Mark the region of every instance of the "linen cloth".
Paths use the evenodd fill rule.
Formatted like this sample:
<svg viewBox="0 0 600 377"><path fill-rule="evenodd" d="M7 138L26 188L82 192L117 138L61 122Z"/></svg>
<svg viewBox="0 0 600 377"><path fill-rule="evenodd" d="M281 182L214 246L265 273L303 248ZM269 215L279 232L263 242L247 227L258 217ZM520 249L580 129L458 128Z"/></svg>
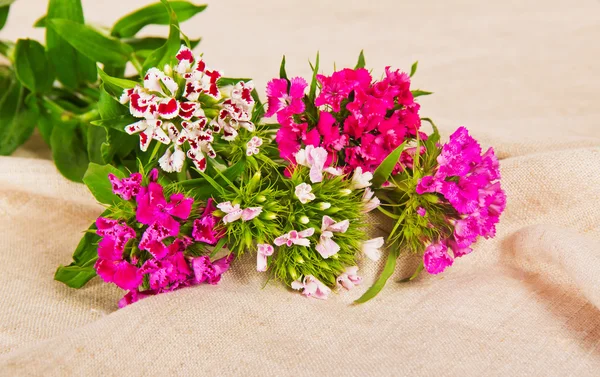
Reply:
<svg viewBox="0 0 600 377"><path fill-rule="evenodd" d="M149 298L118 311L117 302L123 291L96 278L79 291L52 280L57 265L68 263L83 230L103 211L83 185L68 182L56 172L44 143L35 137L13 156L0 158L0 376L287 375L588 376L598 376L600 366L600 77L597 73L600 2L595 0L565 1L418 1L260 1L229 0L210 3L209 10L182 26L190 37L204 36L200 48L209 64L231 76L254 77L259 91L278 70L280 55L286 54L289 75L311 75L306 59L321 51L322 70L328 74L334 67L353 66L359 50L364 48L368 66L379 76L386 65L408 69L415 59L421 62L412 87L435 91L435 95L420 99L422 115L434 118L445 137L463 123L487 147L493 144L499 156L508 203L495 239L477 243L474 253L459 259L441 276L423 275L412 283L397 283L412 273L419 260L403 256L395 273L379 296L364 305L351 304L373 281L382 265L361 259L362 286L324 301L308 299L269 282L263 290L266 276L255 271L255 259L249 255L235 262L218 286L200 286ZM1 38L41 37L43 31L28 28L45 11L45 0L16 1ZM88 21L110 25L115 16L145 5L147 1L83 1ZM374 216L373 236L386 234L381 218Z"/></svg>

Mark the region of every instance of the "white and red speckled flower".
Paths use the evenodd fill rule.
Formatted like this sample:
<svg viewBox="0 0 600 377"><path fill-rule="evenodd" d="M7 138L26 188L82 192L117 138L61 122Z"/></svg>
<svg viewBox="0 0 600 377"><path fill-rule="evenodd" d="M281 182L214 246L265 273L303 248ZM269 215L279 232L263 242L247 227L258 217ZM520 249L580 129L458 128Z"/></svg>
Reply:
<svg viewBox="0 0 600 377"><path fill-rule="evenodd" d="M218 79L222 77L222 73L220 71L208 69L204 61L200 58L194 57L193 53L187 46L182 46L176 56L178 63L174 70L185 79L184 97L191 101L197 101L203 93L215 99L221 99L221 94L217 84Z"/></svg>
<svg viewBox="0 0 600 377"><path fill-rule="evenodd" d="M129 135L139 133L140 139L140 148L142 151L146 151L150 143L153 139L165 144L170 144L171 140L162 128L163 122L157 119L144 119L130 125L126 126L125 130Z"/></svg>

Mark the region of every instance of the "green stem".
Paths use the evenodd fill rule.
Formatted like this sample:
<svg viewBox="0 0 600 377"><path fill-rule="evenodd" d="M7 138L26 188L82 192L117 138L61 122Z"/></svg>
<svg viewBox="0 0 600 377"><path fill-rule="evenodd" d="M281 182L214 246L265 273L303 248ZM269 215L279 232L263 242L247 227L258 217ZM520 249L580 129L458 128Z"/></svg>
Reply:
<svg viewBox="0 0 600 377"><path fill-rule="evenodd" d="M387 260L384 268L381 274L377 280L360 298L355 301L357 304L366 302L373 298L382 290L386 283L393 273L395 269L397 259L399 255L399 248L392 246L388 254Z"/></svg>
<svg viewBox="0 0 600 377"><path fill-rule="evenodd" d="M423 270L424 268L424 264L422 260L421 262L414 273L409 277L405 279L400 280L400 282L409 282L417 278Z"/></svg>

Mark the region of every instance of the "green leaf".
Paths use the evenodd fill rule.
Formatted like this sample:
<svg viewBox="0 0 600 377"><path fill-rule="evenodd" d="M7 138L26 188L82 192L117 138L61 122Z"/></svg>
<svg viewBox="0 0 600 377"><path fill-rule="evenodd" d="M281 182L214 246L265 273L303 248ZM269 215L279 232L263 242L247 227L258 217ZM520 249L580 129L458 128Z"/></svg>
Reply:
<svg viewBox="0 0 600 377"><path fill-rule="evenodd" d="M10 155L32 135L39 114L35 108L31 109L26 106L26 98L29 93L27 89L23 87L14 74L6 67L0 66L0 98L0 155Z"/></svg>
<svg viewBox="0 0 600 377"><path fill-rule="evenodd" d="M0 30L2 30L6 23L8 17L10 6L8 5L4 6L1 6L0 9Z"/></svg>
<svg viewBox="0 0 600 377"><path fill-rule="evenodd" d="M159 25L170 25L170 19L169 14L165 9L164 5L160 3L156 3L140 9L129 14L118 20L110 33L114 36L123 38L132 37L143 28L148 25L154 24ZM179 21L183 22L191 18L206 9L207 5L195 5L187 1L170 1L170 5L176 14Z"/></svg>
<svg viewBox="0 0 600 377"><path fill-rule="evenodd" d="M13 43L9 41L0 41L0 55L6 57L9 61L13 62L14 60L14 47L15 47L14 43Z"/></svg>
<svg viewBox="0 0 600 377"><path fill-rule="evenodd" d="M50 28L46 28L46 41L47 53L59 81L63 83L66 87L75 88L83 83L96 81L97 77L95 62L77 51L54 30ZM46 22L60 19L69 20L82 25L84 22L83 12L80 0L49 0L48 10L46 18Z"/></svg>
<svg viewBox="0 0 600 377"><path fill-rule="evenodd" d="M249 78L234 78L220 77L217 82L217 86L220 88L231 85L235 85L240 82L247 82L253 80Z"/></svg>
<svg viewBox="0 0 600 377"><path fill-rule="evenodd" d="M129 114L129 111L128 107L123 105L112 97L109 93L105 91L103 83L100 88L100 96L98 102L98 111L102 119L112 119L120 116Z"/></svg>
<svg viewBox="0 0 600 377"><path fill-rule="evenodd" d="M69 266L60 266L57 270L55 274L54 279L63 283L72 288L78 289L83 287L86 283L97 275L94 267L82 267L75 265L71 265Z"/></svg>
<svg viewBox="0 0 600 377"><path fill-rule="evenodd" d="M141 51L149 51L151 52L161 47L167 42L167 38L155 37L149 37L145 38L138 38L126 39L122 41L129 45L135 51L139 53ZM194 40L190 40L190 44L192 49L196 47L200 42L202 38L199 38ZM181 40L180 43L181 45L185 44L185 40Z"/></svg>
<svg viewBox="0 0 600 377"><path fill-rule="evenodd" d="M67 266L60 266L55 273L54 279L63 283L73 288L81 288L90 280L97 275L93 267L98 257L97 252L97 245L101 237L95 234L96 226L94 222L89 228L80 241L73 255L73 262ZM101 215L102 216L106 215L106 211Z"/></svg>
<svg viewBox="0 0 600 377"><path fill-rule="evenodd" d="M415 90L411 90L412 95L416 98L416 97L430 95L434 93L432 92L425 91L417 89Z"/></svg>
<svg viewBox="0 0 600 377"><path fill-rule="evenodd" d="M89 26L68 20L59 19L47 20L47 28L54 30L56 32L74 48L79 52L93 61L101 62L105 64L120 66L125 66L129 60L133 50L131 47L115 38L107 37Z"/></svg>
<svg viewBox="0 0 600 377"><path fill-rule="evenodd" d="M39 114L37 121L37 127L43 139L49 147L50 145L50 141L53 124L52 114L46 107L41 104L42 99L33 95L29 95L26 99L26 103L29 108L35 111Z"/></svg>
<svg viewBox="0 0 600 377"><path fill-rule="evenodd" d="M87 128L87 149L89 161L93 163L104 163L104 159L102 155L102 146L107 140L107 133L106 128L89 125Z"/></svg>
<svg viewBox="0 0 600 377"><path fill-rule="evenodd" d="M101 147L101 152L104 163L112 163L115 156L117 156L122 159L129 155L134 150L138 144L138 138L127 134L127 133L113 129L106 128L107 134L107 138Z"/></svg>
<svg viewBox="0 0 600 377"><path fill-rule="evenodd" d="M170 30L168 38L165 44L151 54L146 60L143 65L143 70L144 72L153 67L162 67L167 64L170 64L175 57L181 46L180 42L181 38L177 16L171 7L170 3L165 0L161 0L170 15Z"/></svg>
<svg viewBox="0 0 600 377"><path fill-rule="evenodd" d="M88 167L89 162L86 144L86 139L77 120L56 121L52 130L51 143L53 158L57 168L67 179L80 183Z"/></svg>
<svg viewBox="0 0 600 377"><path fill-rule="evenodd" d="M27 39L18 39L15 51L15 62L14 64L17 76L23 85L33 92L38 93L44 93L50 90L54 81L54 72L49 66L48 60L46 54L45 49L38 41Z"/></svg>
<svg viewBox="0 0 600 377"><path fill-rule="evenodd" d="M373 174L373 179L372 183L374 188L379 188L382 184L388 180L393 170L397 164L404 149L406 145L406 141L405 141L387 156L381 164L377 168Z"/></svg>
<svg viewBox="0 0 600 377"><path fill-rule="evenodd" d="M96 120L91 122L92 125L100 127L103 127L116 130L125 133L124 128L127 126L140 120L128 114L126 114L114 118L108 119Z"/></svg>
<svg viewBox="0 0 600 377"><path fill-rule="evenodd" d="M212 183L207 182L207 180L203 178L198 178L185 181L179 183L182 187L192 190L195 196L201 199L208 199L213 194L215 190ZM245 170L246 166L245 160L241 160L220 173L229 180L234 181L238 179ZM222 177L217 177L213 182L222 188L226 183Z"/></svg>
<svg viewBox="0 0 600 377"><path fill-rule="evenodd" d="M313 68L313 72L309 93L309 99L313 104L316 96L317 82L317 76L319 68L319 53L318 51L315 62L315 66Z"/></svg>
<svg viewBox="0 0 600 377"><path fill-rule="evenodd" d="M125 79L112 77L107 74L99 67L97 67L97 71L104 85L104 89L110 94L119 98L125 89L131 89L135 87L138 83L137 82Z"/></svg>
<svg viewBox="0 0 600 377"><path fill-rule="evenodd" d="M368 301L373 298L382 290L390 276L392 275L395 269L397 259L399 255L399 251L396 247L392 247L389 252L385 266L381 274L377 280L359 299L355 300L355 303L363 303Z"/></svg>
<svg viewBox="0 0 600 377"><path fill-rule="evenodd" d="M121 199L113 193L111 184L107 176L112 173L119 178L125 178L125 173L111 165L101 165L94 163L90 163L88 168L82 180L99 203L112 205L118 203Z"/></svg>
<svg viewBox="0 0 600 377"><path fill-rule="evenodd" d="M358 61L354 69L365 68L366 64L366 63L363 50L362 49L359 55Z"/></svg>
<svg viewBox="0 0 600 377"><path fill-rule="evenodd" d="M36 21L33 26L36 28L45 28L46 26L46 15L45 15L36 20Z"/></svg>
<svg viewBox="0 0 600 377"><path fill-rule="evenodd" d="M280 67L280 78L286 79L289 83L289 80L287 76L286 69L285 67L286 63L285 55L284 55L281 62Z"/></svg>
<svg viewBox="0 0 600 377"><path fill-rule="evenodd" d="M416 61L416 62L412 64L409 77L413 77L417 70L418 66L418 61Z"/></svg>

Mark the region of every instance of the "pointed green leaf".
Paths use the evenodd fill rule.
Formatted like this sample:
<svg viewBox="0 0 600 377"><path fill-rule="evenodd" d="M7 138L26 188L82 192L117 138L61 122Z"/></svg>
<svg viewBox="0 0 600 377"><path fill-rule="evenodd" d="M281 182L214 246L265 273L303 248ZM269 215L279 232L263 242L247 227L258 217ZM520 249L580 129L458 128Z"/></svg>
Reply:
<svg viewBox="0 0 600 377"><path fill-rule="evenodd" d="M82 267L75 265L71 265L69 266L60 266L57 270L55 274L54 279L63 283L72 288L78 289L83 287L90 280L96 276L97 274L94 267Z"/></svg>
<svg viewBox="0 0 600 377"><path fill-rule="evenodd" d="M388 180L393 170L397 164L404 149L406 145L406 141L405 141L387 156L381 164L377 168L373 174L373 179L372 183L374 188L379 188L382 184Z"/></svg>
<svg viewBox="0 0 600 377"><path fill-rule="evenodd" d="M140 9L129 14L118 20L110 33L114 36L123 38L132 37L143 28L148 25L156 24L157 25L170 25L170 19L169 14L165 9L164 5L160 3L155 3ZM187 1L170 1L170 5L176 14L179 21L183 22L191 18L206 9L207 5L195 5Z"/></svg>
<svg viewBox="0 0 600 377"><path fill-rule="evenodd" d="M36 28L45 28L46 26L46 15L45 15L36 20L36 21L33 26Z"/></svg>
<svg viewBox="0 0 600 377"><path fill-rule="evenodd" d="M119 178L123 178L127 175L112 165L101 165L94 163L90 163L88 168L82 180L99 203L112 205L118 203L121 199L113 193L112 186L108 178L108 174L113 174Z"/></svg>
<svg viewBox="0 0 600 377"><path fill-rule="evenodd" d="M10 155L32 135L39 114L35 108L31 109L26 106L26 98L30 92L24 87L10 70L6 67L0 65L0 88L4 89L0 91L0 155Z"/></svg>
<svg viewBox="0 0 600 377"><path fill-rule="evenodd" d="M14 65L17 76L23 85L33 92L38 93L44 93L50 90L54 81L54 72L50 67L46 55L45 49L38 41L27 39L18 39L15 50L15 61Z"/></svg>
<svg viewBox="0 0 600 377"><path fill-rule="evenodd" d="M4 6L1 6L0 9L0 30L2 30L6 23L8 17L10 6L8 5Z"/></svg>
<svg viewBox="0 0 600 377"><path fill-rule="evenodd" d="M395 269L397 259L399 255L399 251L396 247L392 247L389 252L385 266L381 274L377 280L360 298L355 301L355 303L363 303L368 301L373 298L382 290L390 276L392 275Z"/></svg>
<svg viewBox="0 0 600 377"><path fill-rule="evenodd" d="M358 61L354 69L365 68L366 64L365 58L364 56L364 52L362 49L359 55Z"/></svg>
<svg viewBox="0 0 600 377"><path fill-rule="evenodd" d="M120 78L112 77L107 74L98 66L97 71L104 85L104 89L110 94L118 98L122 94L125 89L131 89L135 87L138 83L134 81L129 80Z"/></svg>
<svg viewBox="0 0 600 377"><path fill-rule="evenodd" d="M134 51L138 52L151 52L161 47L167 42L167 38L155 37L149 37L145 38L136 38L126 39L122 41L132 47ZM199 38L194 40L190 40L190 44L192 49L196 47L200 42L202 38ZM186 42L181 39L180 44L182 45Z"/></svg>
<svg viewBox="0 0 600 377"><path fill-rule="evenodd" d="M413 77L417 70L418 66L418 61L416 61L416 62L412 64L409 77Z"/></svg>
<svg viewBox="0 0 600 377"><path fill-rule="evenodd" d="M217 82L217 86L220 88L225 87L231 85L233 86L240 82L247 82L253 80L249 78L234 78L220 77Z"/></svg>
<svg viewBox="0 0 600 377"><path fill-rule="evenodd" d="M288 77L287 76L286 69L285 64L286 66L286 61L285 54L282 58L282 60L280 66L280 78L285 79L289 81Z"/></svg>
<svg viewBox="0 0 600 377"><path fill-rule="evenodd" d="M312 79L311 81L309 93L309 99L313 104L316 96L317 82L317 76L319 68L319 53L318 51L316 58L314 67L312 67L313 71Z"/></svg>
<svg viewBox="0 0 600 377"><path fill-rule="evenodd" d="M124 128L127 126L140 120L137 119L128 114L124 115L118 116L114 118L108 119L97 120L90 122L94 126L103 127L116 130L124 133L125 132ZM129 137L134 137L133 135Z"/></svg>
<svg viewBox="0 0 600 377"><path fill-rule="evenodd" d="M121 160L134 151L139 142L137 137L134 137L124 132L113 129L106 128L107 134L107 138L101 147L101 152L104 163L112 163L115 156L119 157Z"/></svg>
<svg viewBox="0 0 600 377"><path fill-rule="evenodd" d="M165 44L151 54L146 60L143 65L143 70L144 72L153 67L164 67L164 65L169 64L175 59L175 57L181 46L181 37L179 29L179 25L176 13L173 10L169 2L165 0L161 0L161 3L165 6L170 17L170 22L169 20L170 29L168 38Z"/></svg>
<svg viewBox="0 0 600 377"><path fill-rule="evenodd" d="M107 132L105 128L91 125L87 127L87 147L88 157L90 162L100 164L104 163L101 149L103 144L107 141Z"/></svg>
<svg viewBox="0 0 600 377"><path fill-rule="evenodd" d="M59 19L47 20L47 28L55 31L74 48L80 53L84 55L93 61L119 66L125 66L129 60L133 50L131 47L115 38L108 37L88 26L68 20Z"/></svg>
<svg viewBox="0 0 600 377"><path fill-rule="evenodd" d="M9 61L14 62L14 47L15 47L14 43L13 43L9 41L0 41L0 55L6 57Z"/></svg>
<svg viewBox="0 0 600 377"><path fill-rule="evenodd" d="M425 91L418 89L414 90L411 90L412 95L416 98L416 97L430 95L434 93L432 92Z"/></svg>
<svg viewBox="0 0 600 377"><path fill-rule="evenodd" d="M68 179L77 182L81 182L89 163L86 145L86 138L78 121L74 120L55 122L52 132L51 139L51 146L54 161L58 170Z"/></svg>
<svg viewBox="0 0 600 377"><path fill-rule="evenodd" d="M46 31L46 43L47 53L59 81L69 88L75 88L81 84L87 82L95 82L97 78L96 66L94 62L84 55L78 52L53 29L48 28ZM46 18L46 22L59 19L69 20L80 24L84 23L83 11L80 0L49 0L48 10Z"/></svg>

